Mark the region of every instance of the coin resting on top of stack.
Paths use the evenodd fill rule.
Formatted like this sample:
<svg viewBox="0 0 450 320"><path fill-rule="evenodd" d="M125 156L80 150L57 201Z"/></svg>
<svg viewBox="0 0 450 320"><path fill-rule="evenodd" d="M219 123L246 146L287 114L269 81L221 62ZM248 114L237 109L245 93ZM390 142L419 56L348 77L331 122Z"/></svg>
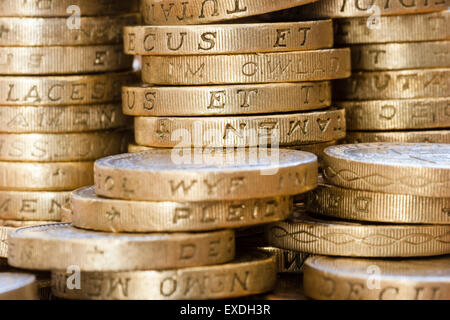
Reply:
<svg viewBox="0 0 450 320"><path fill-rule="evenodd" d="M61 208L68 203L71 191L93 183L93 163L96 159L123 152L127 148L129 134L124 129L129 123L121 111L120 94L121 86L135 81L136 75L131 69L132 59L123 53L122 30L124 26L136 24L139 20L131 1L127 2L112 0L107 5L85 0L70 1L27 1L8 1L0 3L0 238L0 260L8 256L6 234L18 227L44 224L60 220ZM5 279L16 279L12 276Z"/></svg>
<svg viewBox="0 0 450 320"><path fill-rule="evenodd" d="M319 257L309 257L304 264L304 289L307 296L319 299L450 299L450 270L448 262L450 251L450 218L448 214L450 203L450 144L367 143L334 146L326 149L323 156L323 181L318 188L307 194L306 209L298 207L290 221L274 223L266 229L266 235L270 244L279 248L321 255L351 257L355 258ZM380 282L379 287L369 287L370 279L375 271ZM415 260L389 260L388 258L413 258ZM379 260L367 260L363 257L377 257ZM353 290L351 283L356 283L358 290ZM448 255L436 258L430 256Z"/></svg>

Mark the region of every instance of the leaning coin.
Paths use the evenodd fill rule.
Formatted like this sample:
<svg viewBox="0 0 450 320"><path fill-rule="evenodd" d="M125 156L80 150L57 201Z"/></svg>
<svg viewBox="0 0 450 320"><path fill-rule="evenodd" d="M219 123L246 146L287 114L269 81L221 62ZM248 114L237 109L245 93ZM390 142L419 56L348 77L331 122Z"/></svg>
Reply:
<svg viewBox="0 0 450 320"><path fill-rule="evenodd" d="M450 256L433 258L400 260L362 259L315 256L307 259L304 271L304 290L306 295L314 299L333 300L450 300Z"/></svg>
<svg viewBox="0 0 450 320"><path fill-rule="evenodd" d="M370 143L366 144L353 144L334 146L325 149L323 157L323 174L326 181L330 184L346 188L397 194L407 194L419 196L438 197L450 197L450 144L414 143Z"/></svg>
<svg viewBox="0 0 450 320"><path fill-rule="evenodd" d="M352 143L350 144L359 143L384 142L405 143L443 143L450 144L450 130L419 130L417 131L401 131L381 132L383 131L375 132L352 132L348 131L345 140L344 138L345 143Z"/></svg>
<svg viewBox="0 0 450 320"><path fill-rule="evenodd" d="M309 211L324 215L342 219L365 221L397 223L434 224L450 224L450 198L444 198L424 197L412 195L405 195L347 189L335 186L320 184L317 188L307 194L306 206Z"/></svg>
<svg viewBox="0 0 450 320"><path fill-rule="evenodd" d="M68 224L51 224L47 225L21 228L9 233L8 240L8 263L12 266L25 269L46 270L66 270L69 266L76 265L83 271L127 271L151 269L158 270L203 265L220 264L234 259L234 231L230 230L204 233L185 233L121 234L86 231L75 228Z"/></svg>
<svg viewBox="0 0 450 320"><path fill-rule="evenodd" d="M292 201L290 197L286 196L235 201L186 202L151 201L134 201L102 198L96 195L93 187L86 187L73 192L71 199L73 225L80 228L111 232L169 232L192 231L202 231L251 226L284 220L288 218L291 213Z"/></svg>
<svg viewBox="0 0 450 320"><path fill-rule="evenodd" d="M182 149L178 150L156 149L143 152L126 154L107 157L96 161L95 166L95 190L97 195L120 199L160 201L182 201L240 200L298 194L309 191L317 186L317 157L310 153L292 150L275 149L271 151L241 148L236 150L224 150L220 149L200 150Z"/></svg>
<svg viewBox="0 0 450 320"><path fill-rule="evenodd" d="M294 7L314 2L318 0L279 0L275 1L271 0L230 0L212 1L209 6L204 0L192 0L188 2L183 0L143 0L141 4L141 10L144 24L153 25L204 24L253 16Z"/></svg>
<svg viewBox="0 0 450 320"><path fill-rule="evenodd" d="M131 300L216 299L241 297L270 291L276 284L275 258L271 255L257 250L252 250L246 253L238 254L235 260L221 265L199 266L172 270L152 271L97 272L81 272L81 289L67 290L67 280L70 275L63 271L52 271L52 293L59 297L69 299L78 299L111 300L116 299ZM110 283L121 284L111 288ZM208 285L193 285L193 283L204 284ZM123 290L125 283L127 290Z"/></svg>
<svg viewBox="0 0 450 320"><path fill-rule="evenodd" d="M448 239L450 235L450 225L414 225L372 224L352 222L322 218L316 218L297 211L291 220L275 223L267 227L266 234L269 245L285 249L323 255L363 257L420 257L450 254L450 245Z"/></svg>

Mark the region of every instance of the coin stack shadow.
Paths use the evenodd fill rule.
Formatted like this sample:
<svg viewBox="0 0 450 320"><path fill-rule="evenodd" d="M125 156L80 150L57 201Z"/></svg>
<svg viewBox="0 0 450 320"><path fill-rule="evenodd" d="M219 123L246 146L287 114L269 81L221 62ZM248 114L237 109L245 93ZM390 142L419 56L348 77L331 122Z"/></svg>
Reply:
<svg viewBox="0 0 450 320"><path fill-rule="evenodd" d="M7 233L18 227L42 224L60 220L62 207L67 204L72 190L93 183L93 161L99 158L123 152L127 148L129 133L124 129L128 124L127 118L121 113L120 86L136 81L136 75L131 70L132 59L123 53L122 36L123 26L137 23L139 16L133 3L114 0L107 5L83 0L78 2L79 6L70 6L69 2L38 4L34 2L21 3L15 1L2 4L0 15L0 237L0 260L7 258Z"/></svg>
<svg viewBox="0 0 450 320"><path fill-rule="evenodd" d="M449 28L450 12L446 10L437 12L370 17L339 18L334 20L335 38L336 44L350 46L352 51L352 77L341 81L336 81L333 92L337 105L346 109L348 134L345 141L349 143L368 142L427 142L450 143L450 115L449 111L450 97L450 33ZM435 10L449 9L447 7L437 6Z"/></svg>
<svg viewBox="0 0 450 320"><path fill-rule="evenodd" d="M323 171L324 181L314 190L307 194L306 207L297 207L291 221L276 223L266 228L266 236L269 244L283 249L323 256L309 256L303 264L304 290L308 297L319 299L450 299L450 247L448 239L450 232L450 218L447 211L450 204L449 184L450 145L430 143L368 143L333 146L325 149L323 159Z"/></svg>

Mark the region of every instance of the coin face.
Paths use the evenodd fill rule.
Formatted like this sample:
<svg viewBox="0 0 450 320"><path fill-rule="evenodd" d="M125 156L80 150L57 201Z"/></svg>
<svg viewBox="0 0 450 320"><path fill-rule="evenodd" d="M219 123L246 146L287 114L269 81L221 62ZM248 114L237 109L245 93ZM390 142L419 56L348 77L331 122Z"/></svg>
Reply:
<svg viewBox="0 0 450 320"><path fill-rule="evenodd" d="M333 146L326 149L325 153L331 156L357 162L378 164L394 166L404 166L422 168L443 168L450 169L450 144L406 144L384 143L373 143L371 144L361 144L349 145Z"/></svg>

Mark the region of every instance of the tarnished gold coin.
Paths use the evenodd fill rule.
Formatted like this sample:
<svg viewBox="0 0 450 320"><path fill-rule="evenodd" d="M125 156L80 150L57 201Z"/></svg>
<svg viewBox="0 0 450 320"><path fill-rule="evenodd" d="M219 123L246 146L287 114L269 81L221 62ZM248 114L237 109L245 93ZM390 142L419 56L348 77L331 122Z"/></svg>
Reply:
<svg viewBox="0 0 450 320"><path fill-rule="evenodd" d="M279 0L275 1L271 0L228 0L214 1L192 0L188 1L180 0L143 0L141 6L141 11L143 18L145 24L153 25L204 24L253 16L294 7L314 2L318 0Z"/></svg>
<svg viewBox="0 0 450 320"><path fill-rule="evenodd" d="M87 161L125 152L130 137L127 131L124 130L118 131L101 131L85 133L53 134L25 133L27 134L0 133L0 161L22 161L45 162L70 161Z"/></svg>
<svg viewBox="0 0 450 320"><path fill-rule="evenodd" d="M82 162L64 162L42 163L18 162L0 162L0 190L19 191L67 191L76 189L93 183L93 161L84 161Z"/></svg>
<svg viewBox="0 0 450 320"><path fill-rule="evenodd" d="M198 150L184 149L176 150L158 149L137 153L118 155L100 159L95 162L95 190L97 195L120 199L187 202L194 201L229 200L241 200L298 194L314 189L317 185L317 157L312 154L299 151L279 149L275 148L269 151L264 149L247 149L241 148L236 150Z"/></svg>
<svg viewBox="0 0 450 320"><path fill-rule="evenodd" d="M125 72L114 72L98 74L79 75L49 76L0 76L0 105L4 106L51 105L60 105L97 104L118 101L121 99L120 88L124 85L138 81L136 72L127 71Z"/></svg>
<svg viewBox="0 0 450 320"><path fill-rule="evenodd" d="M370 143L366 144L353 144L334 146L325 149L323 157L323 177L330 184L352 189L399 194L405 194L434 197L450 197L450 144L412 143Z"/></svg>
<svg viewBox="0 0 450 320"><path fill-rule="evenodd" d="M350 49L331 49L274 53L219 55L171 56L143 56L142 79L144 83L167 85L198 85L221 84L262 83L297 82L338 79L350 77L351 72Z"/></svg>
<svg viewBox="0 0 450 320"><path fill-rule="evenodd" d="M343 102L335 102L337 106L345 108L347 124L347 129L353 131L388 130L400 130L442 128L450 128L450 97L445 98L408 99L390 100L349 101Z"/></svg>
<svg viewBox="0 0 450 320"><path fill-rule="evenodd" d="M268 84L240 85L205 86L177 87L166 87L146 85L134 86L126 86L122 88L123 112L128 115L137 116L193 116L263 114L283 112L296 112L317 109L322 109L331 105L331 86L329 81Z"/></svg>
<svg viewBox="0 0 450 320"><path fill-rule="evenodd" d="M135 138L137 144L147 146L168 148L175 147L179 148L202 147L255 147L265 145L293 146L326 142L340 139L345 137L346 128L345 113L344 109L332 109L312 112L239 117L240 116L226 117L172 117L168 118L154 117L138 117L134 118Z"/></svg>
<svg viewBox="0 0 450 320"><path fill-rule="evenodd" d="M292 199L288 196L237 201L185 202L151 201L136 201L109 199L96 196L93 186L74 191L71 198L72 214L72 222L75 227L111 232L170 232L215 230L229 228L237 228L284 220L288 218L292 209Z"/></svg>
<svg viewBox="0 0 450 320"><path fill-rule="evenodd" d="M429 12L446 10L449 5L448 0L423 0L413 1L391 0L357 0L353 1L347 0L320 0L322 1L299 8L298 13L303 17L319 18L364 17L369 17L368 25L374 24L373 20L377 19L376 15L399 15Z"/></svg>
<svg viewBox="0 0 450 320"><path fill-rule="evenodd" d="M314 256L307 259L304 271L304 291L306 295L314 299L333 300L450 300L450 257L448 256L434 258L397 260L365 259Z"/></svg>
<svg viewBox="0 0 450 320"><path fill-rule="evenodd" d="M295 51L331 48L333 44L333 28L331 20L279 23L258 23L236 24L177 26L133 26L124 28L124 43L125 53L133 55L185 55L208 54L226 54L272 52Z"/></svg>
<svg viewBox="0 0 450 320"><path fill-rule="evenodd" d="M130 119L123 115L120 104L95 104L91 105L55 106L0 106L0 132L7 133L57 133L80 132L119 128L126 126Z"/></svg>
<svg viewBox="0 0 450 320"><path fill-rule="evenodd" d="M183 233L121 234L86 231L75 228L68 224L50 224L48 225L21 228L9 233L8 240L9 249L8 256L8 263L12 266L25 269L46 270L66 270L69 266L76 265L83 271L113 271L156 270L225 263L233 259L235 254L234 231L230 230L201 233Z"/></svg>
<svg viewBox="0 0 450 320"><path fill-rule="evenodd" d="M282 249L274 247L262 247L258 249L268 252L272 254L276 257L277 265L277 273L294 274L303 274L303 266L305 261L310 255L310 254L302 252L295 251Z"/></svg>
<svg viewBox="0 0 450 320"><path fill-rule="evenodd" d="M272 224L267 227L266 234L269 245L285 249L323 255L365 257L415 257L441 255L450 253L450 225L413 225L373 224L350 222L313 217L297 210L291 220Z"/></svg>
<svg viewBox="0 0 450 320"><path fill-rule="evenodd" d="M425 42L386 43L380 44L369 44L353 45L351 49L352 55L352 69L359 71L393 70L427 68L439 68L450 67L449 51L450 49L450 41L429 41Z"/></svg>
<svg viewBox="0 0 450 320"><path fill-rule="evenodd" d="M2 62L0 65L0 73L3 75L44 75L71 74L90 73L125 70L131 68L133 58L124 54L122 45L118 45L72 46L31 47L0 47L0 58Z"/></svg>
<svg viewBox="0 0 450 320"><path fill-rule="evenodd" d="M354 72L351 78L333 82L333 98L339 101L352 100L377 100L396 99L419 98L429 98L446 97L450 96L450 68L438 68L434 69L423 69L374 72Z"/></svg>
<svg viewBox="0 0 450 320"><path fill-rule="evenodd" d="M22 191L16 191L0 190L0 219L9 220L37 220L56 221L60 220L61 214L61 208L70 202L70 192L44 192Z"/></svg>
<svg viewBox="0 0 450 320"><path fill-rule="evenodd" d="M306 204L308 211L343 219L363 221L398 223L450 224L450 198L437 198L408 195L393 194L347 189L329 185L319 184L318 188L308 193Z"/></svg>
<svg viewBox="0 0 450 320"><path fill-rule="evenodd" d="M7 240L8 234L9 232L14 230L14 228L0 225L0 258L7 258L8 256L8 244Z"/></svg>
<svg viewBox="0 0 450 320"><path fill-rule="evenodd" d="M68 299L119 300L161 300L210 299L231 298L263 293L272 290L276 282L275 259L272 255L256 250L251 251L237 255L236 259L227 264L184 268L175 270L153 271L97 272L83 272L80 277L81 281L80 289L71 290L67 289L67 281L70 275L63 271L52 271L52 291L56 296ZM192 285L193 283L204 284L206 285ZM112 288L111 283L118 283Z"/></svg>
<svg viewBox="0 0 450 320"><path fill-rule="evenodd" d="M0 17L0 29L2 29L0 40L0 47L5 46L67 46L90 45L117 44L122 43L122 30L124 26L137 24L139 17L135 14L127 15L87 17L82 16L77 19L79 24L77 28L68 28L69 19L60 17L35 18L17 17Z"/></svg>
<svg viewBox="0 0 450 320"><path fill-rule="evenodd" d="M135 12L137 8L137 1L135 0L128 1L116 0L110 0L106 3L101 1L81 0L66 0L50 1L33 0L29 1L6 1L0 3L0 16L10 17L13 16L20 17L24 16L45 17L69 17L77 13L77 9L82 16L116 15L131 12Z"/></svg>
<svg viewBox="0 0 450 320"><path fill-rule="evenodd" d="M38 300L38 291L37 286L36 279L35 275L16 272L0 272L0 300Z"/></svg>
<svg viewBox="0 0 450 320"><path fill-rule="evenodd" d="M411 42L441 40L450 40L450 32L448 26L450 22L450 13L448 10L433 13L384 16L378 17L369 21L367 18L343 18L333 20L335 33L335 41L340 44L382 43L399 42Z"/></svg>
<svg viewBox="0 0 450 320"><path fill-rule="evenodd" d="M348 131L344 140L347 143L361 143L382 142L405 143L450 143L450 130L425 130L421 131L402 131L380 132L352 132Z"/></svg>

